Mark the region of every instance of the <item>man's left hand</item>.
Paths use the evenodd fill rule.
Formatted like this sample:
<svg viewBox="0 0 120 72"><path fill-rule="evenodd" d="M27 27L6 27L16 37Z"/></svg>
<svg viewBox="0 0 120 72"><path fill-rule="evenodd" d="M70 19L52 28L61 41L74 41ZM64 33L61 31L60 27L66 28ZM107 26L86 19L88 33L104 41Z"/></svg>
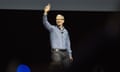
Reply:
<svg viewBox="0 0 120 72"><path fill-rule="evenodd" d="M73 61L73 57L71 56L69 57L71 62Z"/></svg>

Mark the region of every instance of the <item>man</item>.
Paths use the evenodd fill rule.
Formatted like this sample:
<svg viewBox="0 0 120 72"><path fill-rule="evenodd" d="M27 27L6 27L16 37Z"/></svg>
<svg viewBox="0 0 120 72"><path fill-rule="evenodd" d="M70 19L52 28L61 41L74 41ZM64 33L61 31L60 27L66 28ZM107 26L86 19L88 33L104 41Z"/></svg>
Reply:
<svg viewBox="0 0 120 72"><path fill-rule="evenodd" d="M52 57L52 61L50 67L50 68L55 70L55 69L59 67L59 68L64 67L62 68L67 68L69 67L71 62L73 61L72 52L71 48L70 47L70 41L68 32L63 25L64 23L64 16L60 14L59 13L56 17L56 24L58 25L52 25L48 22L47 18L48 12L49 12L51 7L49 3L46 7L45 5L43 17L43 24L45 27L50 33L51 48Z"/></svg>

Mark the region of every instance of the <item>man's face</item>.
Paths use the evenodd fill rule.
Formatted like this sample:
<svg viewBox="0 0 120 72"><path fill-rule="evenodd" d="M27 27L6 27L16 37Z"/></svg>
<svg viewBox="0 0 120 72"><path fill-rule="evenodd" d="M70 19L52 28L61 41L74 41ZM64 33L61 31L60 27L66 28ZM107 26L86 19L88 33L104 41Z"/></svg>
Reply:
<svg viewBox="0 0 120 72"><path fill-rule="evenodd" d="M59 26L63 25L64 21L64 16L63 16L59 14L56 16L56 24Z"/></svg>

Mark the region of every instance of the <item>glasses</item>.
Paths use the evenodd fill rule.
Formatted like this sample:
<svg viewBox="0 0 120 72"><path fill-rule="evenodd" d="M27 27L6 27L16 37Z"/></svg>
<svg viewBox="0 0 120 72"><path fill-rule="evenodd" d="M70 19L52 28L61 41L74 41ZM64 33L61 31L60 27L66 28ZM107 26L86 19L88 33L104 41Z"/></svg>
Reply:
<svg viewBox="0 0 120 72"><path fill-rule="evenodd" d="M63 19L55 19L58 20L65 20Z"/></svg>

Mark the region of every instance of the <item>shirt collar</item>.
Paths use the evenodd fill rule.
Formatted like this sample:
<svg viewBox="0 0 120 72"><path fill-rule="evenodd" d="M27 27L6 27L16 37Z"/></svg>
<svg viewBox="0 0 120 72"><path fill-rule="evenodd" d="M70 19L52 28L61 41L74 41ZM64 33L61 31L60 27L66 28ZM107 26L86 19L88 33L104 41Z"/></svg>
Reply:
<svg viewBox="0 0 120 72"><path fill-rule="evenodd" d="M65 29L63 25L62 31ZM56 25L59 30L61 30L57 25Z"/></svg>

